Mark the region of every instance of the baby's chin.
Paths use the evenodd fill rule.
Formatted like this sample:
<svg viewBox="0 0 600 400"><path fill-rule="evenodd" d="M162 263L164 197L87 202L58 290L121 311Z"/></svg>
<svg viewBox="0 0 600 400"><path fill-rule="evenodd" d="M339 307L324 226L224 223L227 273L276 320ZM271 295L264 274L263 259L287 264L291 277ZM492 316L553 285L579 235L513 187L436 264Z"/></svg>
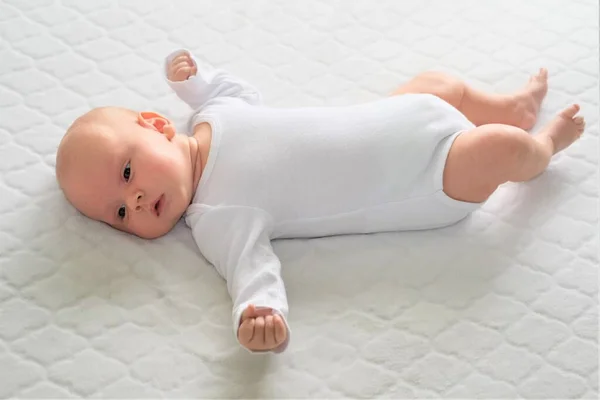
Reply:
<svg viewBox="0 0 600 400"><path fill-rule="evenodd" d="M155 231L149 232L130 232L133 234L143 239L150 240L157 239L169 233L173 228L172 226L170 229L166 230Z"/></svg>
<svg viewBox="0 0 600 400"><path fill-rule="evenodd" d="M149 240L157 239L167 234L174 228L175 224L169 228L154 229L146 230L126 230L126 232L141 238Z"/></svg>
<svg viewBox="0 0 600 400"><path fill-rule="evenodd" d="M156 239L166 235L173 230L177 223L181 217L169 223L163 222L154 226L141 229L134 229L115 227L117 229L141 238L149 240Z"/></svg>

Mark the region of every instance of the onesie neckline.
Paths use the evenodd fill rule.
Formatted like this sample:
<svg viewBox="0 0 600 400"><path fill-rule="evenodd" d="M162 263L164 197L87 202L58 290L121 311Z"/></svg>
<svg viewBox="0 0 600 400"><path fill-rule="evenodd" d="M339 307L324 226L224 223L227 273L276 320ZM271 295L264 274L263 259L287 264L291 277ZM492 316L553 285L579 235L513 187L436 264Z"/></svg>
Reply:
<svg viewBox="0 0 600 400"><path fill-rule="evenodd" d="M203 122L209 123L212 129L211 138L211 143L209 147L208 157L204 169L201 174L201 177L195 192L192 198L192 203L196 202L202 193L203 189L206 185L208 180L209 180L219 151L221 138L221 130L218 122L211 114L206 114L194 119L194 124L197 125Z"/></svg>

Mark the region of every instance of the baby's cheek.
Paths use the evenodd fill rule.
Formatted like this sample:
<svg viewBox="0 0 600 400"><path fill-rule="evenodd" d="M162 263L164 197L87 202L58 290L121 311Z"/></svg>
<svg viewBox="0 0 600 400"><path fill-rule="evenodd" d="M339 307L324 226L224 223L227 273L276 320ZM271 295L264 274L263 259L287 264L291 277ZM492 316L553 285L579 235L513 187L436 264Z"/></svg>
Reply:
<svg viewBox="0 0 600 400"><path fill-rule="evenodd" d="M165 175L169 177L169 180L173 183L178 183L182 178L182 174L184 170L185 172L185 167L182 163L172 162L164 165L162 171Z"/></svg>
<svg viewBox="0 0 600 400"><path fill-rule="evenodd" d="M180 168L184 164L186 160L180 152L168 151L162 151L157 155L156 159L158 166L163 170L176 170Z"/></svg>
<svg viewBox="0 0 600 400"><path fill-rule="evenodd" d="M165 161L163 165L167 173L173 178L181 179L186 173L186 172L191 170L191 163L189 159L184 159L181 157L175 157Z"/></svg>
<svg viewBox="0 0 600 400"><path fill-rule="evenodd" d="M155 175L159 174L161 175L170 174L174 169L175 160L172 155L171 155L161 151L158 151L153 153L147 165L148 171Z"/></svg>

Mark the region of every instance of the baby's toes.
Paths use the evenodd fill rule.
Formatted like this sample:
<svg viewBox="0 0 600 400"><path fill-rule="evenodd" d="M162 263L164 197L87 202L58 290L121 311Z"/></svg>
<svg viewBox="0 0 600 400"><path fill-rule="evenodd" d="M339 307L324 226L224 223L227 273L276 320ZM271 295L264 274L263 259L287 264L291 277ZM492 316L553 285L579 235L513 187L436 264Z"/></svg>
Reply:
<svg viewBox="0 0 600 400"><path fill-rule="evenodd" d="M530 77L530 82L534 82L538 81L539 82L543 82L547 81L548 77L548 73L547 69L543 68L540 68L538 72Z"/></svg>
<svg viewBox="0 0 600 400"><path fill-rule="evenodd" d="M580 109L579 105L578 104L574 104L570 106L561 111L560 114L561 117L569 119L573 119L574 117Z"/></svg>
<svg viewBox="0 0 600 400"><path fill-rule="evenodd" d="M584 131L586 123L584 117L578 116L573 119L573 121L576 127L578 133L580 134Z"/></svg>

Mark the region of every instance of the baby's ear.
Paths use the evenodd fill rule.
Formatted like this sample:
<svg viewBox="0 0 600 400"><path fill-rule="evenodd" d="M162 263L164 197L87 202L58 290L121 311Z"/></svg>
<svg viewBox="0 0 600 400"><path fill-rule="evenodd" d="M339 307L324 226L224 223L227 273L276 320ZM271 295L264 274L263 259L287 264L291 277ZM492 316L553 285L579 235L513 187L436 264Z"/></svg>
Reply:
<svg viewBox="0 0 600 400"><path fill-rule="evenodd" d="M176 132L175 128L167 118L157 113L153 112L140 112L138 115L138 122L142 127L160 132L166 136L169 141L174 137Z"/></svg>

